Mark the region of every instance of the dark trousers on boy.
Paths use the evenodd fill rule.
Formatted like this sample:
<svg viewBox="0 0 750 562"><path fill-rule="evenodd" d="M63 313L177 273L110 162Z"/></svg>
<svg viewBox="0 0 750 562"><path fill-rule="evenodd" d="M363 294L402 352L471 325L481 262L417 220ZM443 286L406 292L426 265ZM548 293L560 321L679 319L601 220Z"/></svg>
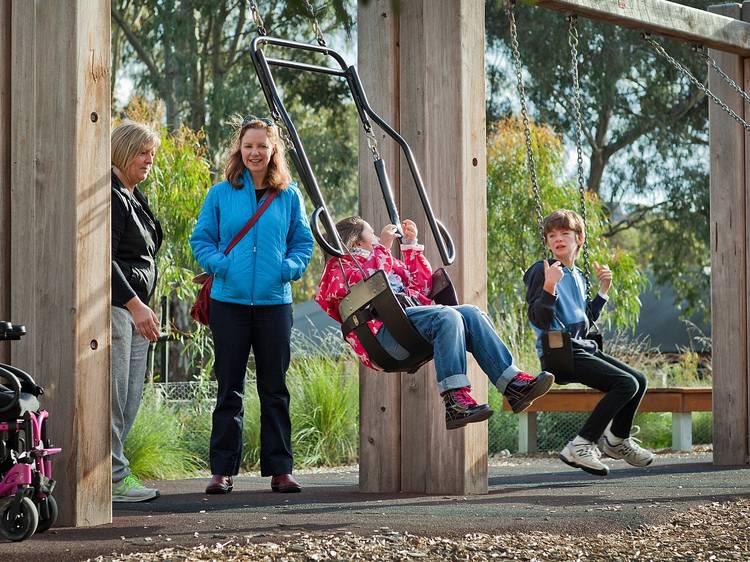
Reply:
<svg viewBox="0 0 750 562"><path fill-rule="evenodd" d="M574 367L574 375L562 375L555 373L555 382L562 384L578 383L602 391L605 395L596 406L579 432L579 436L596 443L611 420L612 424L610 430L615 436L623 438L629 437L635 415L647 388L647 379L643 374L612 357L598 350L592 353L574 347L573 351ZM541 367L545 368L543 358Z"/></svg>
<svg viewBox="0 0 750 562"><path fill-rule="evenodd" d="M270 476L291 473L293 465L289 403L290 398L285 379L290 360L290 344L292 324L292 305L250 306L217 301L211 299L210 327L213 335L215 354L215 372L218 383L217 403L213 413L210 446L210 464L212 474L232 476L238 473L242 456L243 401L247 364L252 349L255 359L257 387L261 409L260 430L260 463L262 476Z"/></svg>

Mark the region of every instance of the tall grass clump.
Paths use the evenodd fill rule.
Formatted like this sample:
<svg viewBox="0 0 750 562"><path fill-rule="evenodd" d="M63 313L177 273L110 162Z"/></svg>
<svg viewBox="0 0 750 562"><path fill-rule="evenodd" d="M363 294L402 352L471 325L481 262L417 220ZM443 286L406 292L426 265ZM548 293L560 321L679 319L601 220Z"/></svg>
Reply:
<svg viewBox="0 0 750 562"><path fill-rule="evenodd" d="M168 479L192 476L206 466L204 460L189 449L183 440L184 428L180 422L176 410L159 397L152 387L147 386L137 417L124 445L125 454L129 461L132 472L141 478L152 479Z"/></svg>
<svg viewBox="0 0 750 562"><path fill-rule="evenodd" d="M311 466L351 464L357 460L359 406L358 371L348 348L336 334L328 334L306 340L298 336L294 359L289 371L289 385L292 402L291 412L293 433L293 444L296 461L300 466Z"/></svg>

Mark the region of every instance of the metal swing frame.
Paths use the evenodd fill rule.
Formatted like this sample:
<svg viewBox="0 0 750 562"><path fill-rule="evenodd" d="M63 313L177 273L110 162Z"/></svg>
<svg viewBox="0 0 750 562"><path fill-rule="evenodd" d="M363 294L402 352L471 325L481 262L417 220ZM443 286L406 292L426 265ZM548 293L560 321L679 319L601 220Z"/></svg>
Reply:
<svg viewBox="0 0 750 562"><path fill-rule="evenodd" d="M419 169L408 143L370 107L355 66L347 64L342 55L324 44L313 45L268 36L262 34L252 39L250 52L253 64L272 117L282 131L286 129L286 139L291 159L314 206L310 219L311 230L317 242L326 253L339 259L352 258L339 236L296 128L282 100L271 72L271 67L281 67L338 77L346 80L373 155L375 170L389 217L393 224L401 225L400 218L383 160L377 150L377 141L373 131L372 121L400 146L413 180L442 261L446 267L455 261L455 248L448 230L434 215ZM342 334L345 338L352 333L356 334L372 361L386 372L414 372L433 357L432 346L420 336L409 320L388 283L384 272L379 271L350 288L350 294L341 301ZM372 320L381 320L401 346L410 353L405 360L397 360L387 353L369 330L368 322ZM337 63L337 68L284 59L268 58L264 51L265 47L276 47L291 52L312 52L331 58ZM458 305L455 289L446 271L441 268L434 272L431 298L439 304ZM319 229L321 220L326 236Z"/></svg>

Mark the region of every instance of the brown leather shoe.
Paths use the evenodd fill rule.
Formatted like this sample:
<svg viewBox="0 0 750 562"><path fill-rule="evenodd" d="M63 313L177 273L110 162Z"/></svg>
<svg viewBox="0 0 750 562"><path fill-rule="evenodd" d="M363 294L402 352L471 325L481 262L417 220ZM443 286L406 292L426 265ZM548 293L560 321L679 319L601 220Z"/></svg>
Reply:
<svg viewBox="0 0 750 562"><path fill-rule="evenodd" d="M206 487L205 494L227 494L232 491L233 487L232 476L213 475L210 484Z"/></svg>
<svg viewBox="0 0 750 562"><path fill-rule="evenodd" d="M301 492L301 485L295 480L291 474L274 475L271 480L271 487L274 492L289 493L296 493Z"/></svg>

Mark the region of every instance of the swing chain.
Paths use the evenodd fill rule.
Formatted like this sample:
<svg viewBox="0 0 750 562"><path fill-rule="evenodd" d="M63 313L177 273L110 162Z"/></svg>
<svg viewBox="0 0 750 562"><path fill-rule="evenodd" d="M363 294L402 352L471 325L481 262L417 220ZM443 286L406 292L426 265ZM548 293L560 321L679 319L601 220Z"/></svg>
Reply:
<svg viewBox="0 0 750 562"><path fill-rule="evenodd" d="M542 254L546 255L546 247L543 226L543 216L541 202L541 195L537 181L530 124L528 114L522 72L522 65L520 57L517 30L514 11L515 7L515 0L509 0L506 4L506 11L509 21L512 53L517 81L517 88L520 101L525 138L527 168L533 192L538 226L538 232L542 247Z"/></svg>
<svg viewBox="0 0 750 562"><path fill-rule="evenodd" d="M251 0L250 5L251 12L253 20L256 26L257 32L259 35L263 36L267 35L267 31L264 25L264 23L257 5L255 1Z"/></svg>
<svg viewBox="0 0 750 562"><path fill-rule="evenodd" d="M699 80L682 64L669 55L663 47L648 34L643 33L642 37L659 55L663 57L680 72L686 76L689 80L705 94L717 105L727 113L748 132L750 132L750 125L730 107L719 98L705 85Z"/></svg>
<svg viewBox="0 0 750 562"><path fill-rule="evenodd" d="M707 64L711 66L719 76L744 98L746 102L750 103L750 96L728 75L721 69L715 60L708 53L706 49L700 46L695 46L695 49L698 54L703 57Z"/></svg>
<svg viewBox="0 0 750 562"><path fill-rule="evenodd" d="M326 42L316 16L315 10L309 0L303 0L309 12L313 22L312 25L316 40L320 47L326 47Z"/></svg>
<svg viewBox="0 0 750 562"><path fill-rule="evenodd" d="M584 178L582 142L582 126L579 73L578 68L578 54L579 36L576 24L577 20L577 15L569 15L568 19L569 27L569 41L571 61L571 70L573 86L573 103L575 126L575 137L577 160L577 179L580 204L580 212L583 222L584 239L583 244L583 270L586 288L586 299L590 298L591 281L590 276L588 243L586 235L587 229L586 196L586 188Z"/></svg>
<svg viewBox="0 0 750 562"><path fill-rule="evenodd" d="M378 149L378 142L376 137L371 127L364 129L367 141L368 148L370 149L374 161L381 159Z"/></svg>

